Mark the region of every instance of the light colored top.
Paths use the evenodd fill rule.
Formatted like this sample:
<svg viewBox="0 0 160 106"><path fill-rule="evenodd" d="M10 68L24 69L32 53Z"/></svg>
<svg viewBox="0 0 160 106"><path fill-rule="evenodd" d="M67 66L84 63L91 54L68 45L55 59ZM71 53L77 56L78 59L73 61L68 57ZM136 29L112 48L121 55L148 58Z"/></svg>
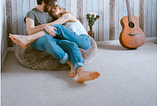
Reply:
<svg viewBox="0 0 160 106"><path fill-rule="evenodd" d="M69 22L65 23L65 27L74 32L78 35L85 34L87 34L88 35L84 27L78 19L76 22Z"/></svg>

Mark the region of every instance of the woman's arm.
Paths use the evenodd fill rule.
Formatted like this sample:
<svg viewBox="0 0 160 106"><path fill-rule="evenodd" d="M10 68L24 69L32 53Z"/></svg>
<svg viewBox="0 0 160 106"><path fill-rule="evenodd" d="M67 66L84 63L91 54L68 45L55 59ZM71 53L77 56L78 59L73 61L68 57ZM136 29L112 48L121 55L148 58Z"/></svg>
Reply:
<svg viewBox="0 0 160 106"><path fill-rule="evenodd" d="M63 16L54 21L50 23L47 24L51 26L53 25L58 24L64 24L66 22L74 22L78 20L70 13L66 13L62 15Z"/></svg>
<svg viewBox="0 0 160 106"><path fill-rule="evenodd" d="M57 30L54 28L50 28L48 27L56 24L64 24L66 22L74 22L78 20L70 13L66 13L62 15L63 16L54 21L53 22L40 25L36 26L34 25L34 21L30 18L26 18L26 30L29 35L36 33L45 29L49 30L50 31L46 31L52 35L53 33L54 35L54 30Z"/></svg>

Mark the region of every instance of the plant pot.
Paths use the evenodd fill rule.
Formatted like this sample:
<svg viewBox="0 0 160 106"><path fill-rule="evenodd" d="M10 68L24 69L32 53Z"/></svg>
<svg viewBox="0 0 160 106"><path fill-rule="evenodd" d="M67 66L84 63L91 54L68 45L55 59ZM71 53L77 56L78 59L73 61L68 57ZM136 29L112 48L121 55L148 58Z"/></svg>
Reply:
<svg viewBox="0 0 160 106"><path fill-rule="evenodd" d="M94 40L94 31L92 29L93 26L90 26L90 30L88 31L88 35L90 35Z"/></svg>

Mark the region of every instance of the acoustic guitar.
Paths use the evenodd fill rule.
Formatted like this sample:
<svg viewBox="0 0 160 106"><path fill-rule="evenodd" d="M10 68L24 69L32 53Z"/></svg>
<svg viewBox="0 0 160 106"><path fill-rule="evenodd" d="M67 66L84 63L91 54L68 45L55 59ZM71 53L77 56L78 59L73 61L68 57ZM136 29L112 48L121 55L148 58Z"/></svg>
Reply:
<svg viewBox="0 0 160 106"><path fill-rule="evenodd" d="M137 17L135 16L131 16L131 14L129 2L130 1L126 0L128 15L129 16L124 16L120 21L122 27L122 31L119 38L120 44L124 47L130 49L135 49L141 46L145 43L145 36L144 32L140 29L139 25L139 21Z"/></svg>

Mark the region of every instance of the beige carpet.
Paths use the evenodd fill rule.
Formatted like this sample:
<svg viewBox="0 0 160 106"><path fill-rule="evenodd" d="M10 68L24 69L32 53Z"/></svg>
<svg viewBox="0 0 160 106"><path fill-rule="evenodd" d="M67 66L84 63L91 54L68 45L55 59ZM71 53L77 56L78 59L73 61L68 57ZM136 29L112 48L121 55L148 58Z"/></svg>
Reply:
<svg viewBox="0 0 160 106"><path fill-rule="evenodd" d="M71 78L67 76L69 70L58 71L54 71L34 70L26 68L19 63L15 57L14 52L9 52L6 60L2 69L1 92L2 96L1 99L2 106L156 106L157 104L157 46L154 42L156 38L147 38L146 43L141 47L135 50L128 50L122 47L121 46L118 41L102 42L97 42L98 46L98 51L96 59L90 64L85 67L86 70L96 70L100 72L101 76L97 79L93 81L89 81L82 84L77 83L76 80L77 77Z"/></svg>

